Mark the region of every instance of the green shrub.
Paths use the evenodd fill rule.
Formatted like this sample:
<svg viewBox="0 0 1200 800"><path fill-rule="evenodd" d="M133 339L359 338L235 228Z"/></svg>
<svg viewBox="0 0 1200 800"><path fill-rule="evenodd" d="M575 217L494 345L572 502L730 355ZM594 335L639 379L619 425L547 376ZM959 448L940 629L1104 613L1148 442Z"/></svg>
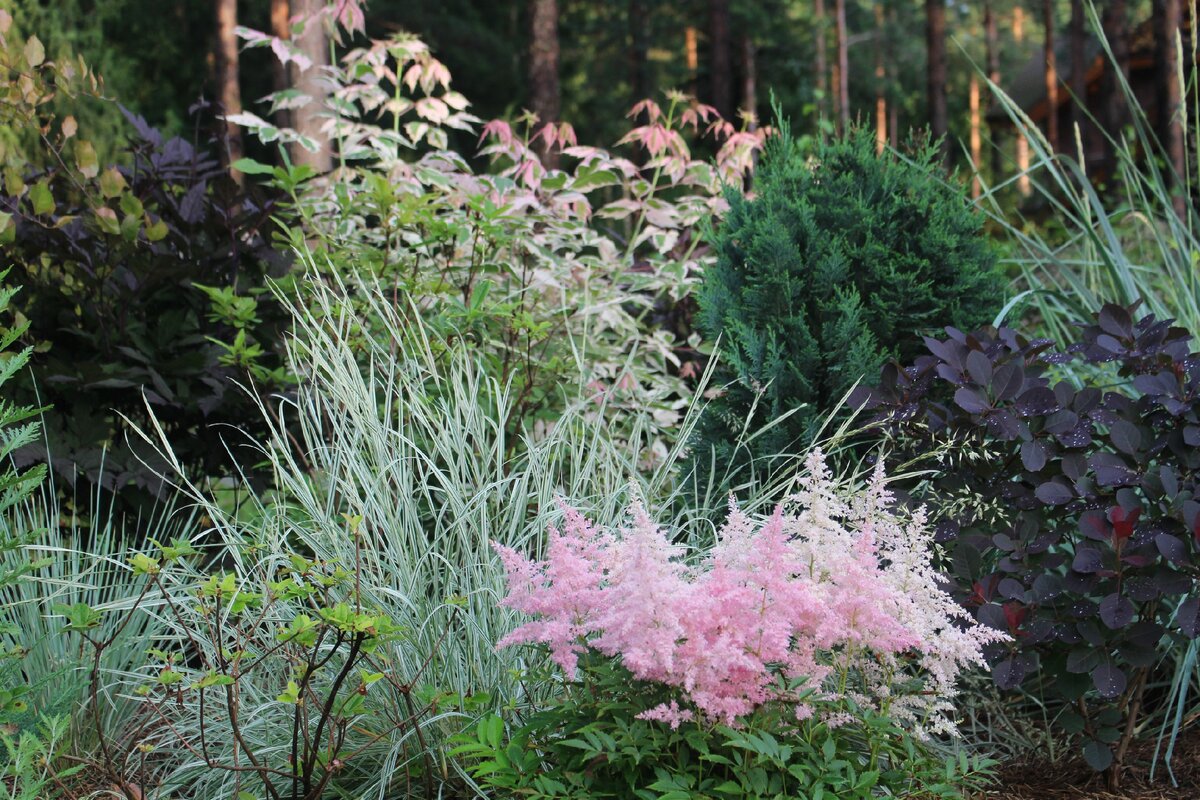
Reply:
<svg viewBox="0 0 1200 800"><path fill-rule="evenodd" d="M874 376L887 358L913 356L911 333L949 324L971 328L991 321L1001 306L1004 287L996 268L996 256L981 232L981 218L938 171L936 148L924 145L907 158L891 153L877 155L872 133L864 129L853 130L845 139L821 141L810 157L785 128L769 142L755 181L755 196L729 195L731 210L715 234L716 263L706 271L700 292L699 326L706 338L718 342L728 387L708 405L692 455L701 475L711 474L710 464L742 464L792 452L813 439L819 421L862 376ZM744 447L736 442L744 420L752 418L751 431L767 427Z"/></svg>

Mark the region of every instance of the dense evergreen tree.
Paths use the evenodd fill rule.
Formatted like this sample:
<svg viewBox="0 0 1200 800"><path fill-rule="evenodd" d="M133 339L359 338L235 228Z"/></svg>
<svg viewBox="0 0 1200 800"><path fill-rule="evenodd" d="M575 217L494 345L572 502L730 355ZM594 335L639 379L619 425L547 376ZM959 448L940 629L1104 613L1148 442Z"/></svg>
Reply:
<svg viewBox="0 0 1200 800"><path fill-rule="evenodd" d="M878 375L881 365L890 357L911 358L921 341L913 334L950 324L967 330L991 322L1003 302L1003 282L996 268L996 255L982 233L982 218L941 174L936 146L924 145L905 158L876 152L874 131L856 127L844 139L821 141L810 156L786 130L769 145L756 178L756 197L730 195L731 211L713 239L719 261L705 273L700 299L700 327L710 342L719 340L725 392L707 406L694 451L696 466L705 474L708 464L743 464L750 459L794 452L810 441L820 420L861 377ZM792 415L741 449L735 446L748 416L752 432L788 414Z"/></svg>

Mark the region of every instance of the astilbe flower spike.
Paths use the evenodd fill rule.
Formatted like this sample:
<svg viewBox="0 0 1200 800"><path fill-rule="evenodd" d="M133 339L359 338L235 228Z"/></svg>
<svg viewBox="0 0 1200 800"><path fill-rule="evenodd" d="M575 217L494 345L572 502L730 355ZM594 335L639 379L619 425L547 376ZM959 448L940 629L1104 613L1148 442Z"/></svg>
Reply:
<svg viewBox="0 0 1200 800"><path fill-rule="evenodd" d="M535 618L503 638L498 646L541 642L568 676L574 676L579 655L590 649L620 660L635 678L675 688L689 709L674 700L642 714L675 727L698 714L730 725L768 703L790 703L798 720L813 715L802 694L809 690L822 699L837 699L842 691L859 703L884 710L919 733L954 731L950 718L957 674L966 666L983 664L982 646L1005 635L974 623L942 588L931 563L934 545L922 511L904 520L893 507L880 470L863 492L838 489L818 450L810 456L800 494L758 523L731 503L729 516L712 548L692 565L637 502L629 512L630 523L618 536L592 526L579 512L566 507L563 530L551 530L545 560L538 563L497 544L510 589L502 604ZM922 678L920 692L894 692L893 684L906 677Z"/></svg>

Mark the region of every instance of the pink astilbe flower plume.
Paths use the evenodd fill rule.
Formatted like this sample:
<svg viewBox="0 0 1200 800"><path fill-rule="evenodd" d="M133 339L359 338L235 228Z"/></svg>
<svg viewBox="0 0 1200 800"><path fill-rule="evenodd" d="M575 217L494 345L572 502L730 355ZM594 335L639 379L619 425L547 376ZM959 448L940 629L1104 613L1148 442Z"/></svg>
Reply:
<svg viewBox="0 0 1200 800"><path fill-rule="evenodd" d="M919 733L953 731L951 702L960 670L983 663L982 646L1004 635L977 625L943 590L931 563L934 547L922 511L905 520L893 507L880 470L864 490L855 492L837 487L819 451L810 456L801 490L791 503L758 522L733 504L714 545L689 564L683 547L672 543L638 502L630 509L628 526L616 535L593 527L581 514L566 507L563 531L551 530L545 560L538 563L497 544L510 587L504 605L534 617L501 640L499 647L522 643L547 644L556 663L573 677L579 656L589 649L619 659L634 678L672 687L692 710L673 700L641 715L676 727L697 712L706 719L733 724L767 703L789 704L800 721L814 714L802 693L813 692L822 700L837 699L835 685L858 704L884 710ZM900 695L891 686L918 677L922 690Z"/></svg>

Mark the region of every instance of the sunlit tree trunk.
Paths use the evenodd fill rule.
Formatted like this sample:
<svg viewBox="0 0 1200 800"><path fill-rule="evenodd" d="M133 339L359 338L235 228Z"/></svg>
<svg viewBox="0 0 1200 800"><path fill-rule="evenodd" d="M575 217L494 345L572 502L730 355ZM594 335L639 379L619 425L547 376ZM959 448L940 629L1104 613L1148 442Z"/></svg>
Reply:
<svg viewBox="0 0 1200 800"><path fill-rule="evenodd" d="M325 69L330 65L330 41L324 12L326 0L294 0L293 8L304 24L304 29L298 40L298 47L313 65L302 71L293 63L293 86L310 100L292 112L293 127L301 134L317 144L317 150L313 152L297 144L290 149L290 155L294 164L310 166L319 172L328 172L332 167L332 147L329 135L323 129L325 121L323 116L329 89Z"/></svg>
<svg viewBox="0 0 1200 800"><path fill-rule="evenodd" d="M686 26L685 31L685 61L689 78L690 94L695 97L698 93L697 81L698 67L698 32L694 26Z"/></svg>
<svg viewBox="0 0 1200 800"><path fill-rule="evenodd" d="M239 57L238 42L235 30L237 23L237 0L216 0L217 32L217 57L218 93L222 114L233 115L242 113L242 106L239 82ZM241 132L237 125L225 123L225 147L222 154L228 164L232 164L243 156ZM241 173L234 171L233 176L240 184L243 179Z"/></svg>
<svg viewBox="0 0 1200 800"><path fill-rule="evenodd" d="M288 0L270 0L270 25L272 35L286 41L291 37L289 22L290 10ZM290 86L287 67L276 57L271 60L272 65L273 91L280 92L287 90ZM282 109L275 114L275 123L281 127L290 127L289 115L286 110Z"/></svg>
<svg viewBox="0 0 1200 800"><path fill-rule="evenodd" d="M945 0L926 0L927 88L927 98L929 122L931 133L935 140L942 140L943 155L949 154L944 138L948 129L946 88L947 78L947 67L945 43L945 33L946 15Z"/></svg>
<svg viewBox="0 0 1200 800"><path fill-rule="evenodd" d="M887 124L886 75L884 57L886 36L884 24L884 10L882 2L877 2L874 8L876 29L875 58L876 106L875 110L876 124L876 148L878 153L882 153L886 146L888 137Z"/></svg>
<svg viewBox="0 0 1200 800"><path fill-rule="evenodd" d="M1180 0L1154 0L1155 47L1158 125L1159 137L1164 145L1171 169L1175 190L1173 201L1176 213L1182 217L1185 213L1187 199L1184 195L1184 140L1181 115L1180 56L1177 36L1182 26L1182 10Z"/></svg>
<svg viewBox="0 0 1200 800"><path fill-rule="evenodd" d="M827 41L826 34L827 18L824 0L814 0L814 23L813 27L815 42L815 82L818 94L817 107L819 117L825 118L828 108L828 67L826 45Z"/></svg>
<svg viewBox="0 0 1200 800"><path fill-rule="evenodd" d="M888 113L889 117L888 123L890 143L893 148L899 148L899 103L894 99L889 105ZM887 37L886 43L889 87L896 87L898 69L896 61L893 37ZM896 3L887 3L887 16L889 28L894 31L898 28Z"/></svg>
<svg viewBox="0 0 1200 800"><path fill-rule="evenodd" d="M710 73L711 104L727 119L732 118L733 112L732 68L729 0L709 0Z"/></svg>
<svg viewBox="0 0 1200 800"><path fill-rule="evenodd" d="M1016 138L1016 158L1019 175L1017 181L1018 191L1025 196L1031 195L1032 190L1031 183L1027 173L1030 165L1028 142L1025 136L1018 134ZM1023 43L1024 37L1024 12L1021 6L1017 5L1013 10L1012 27L1013 40L1019 45Z"/></svg>
<svg viewBox="0 0 1200 800"><path fill-rule="evenodd" d="M1043 49L1044 53L1044 78L1047 107L1046 132L1048 141L1052 150L1057 152L1060 148L1058 117L1058 79L1055 46L1055 27L1054 0L1043 0L1043 20L1045 32Z"/></svg>
<svg viewBox="0 0 1200 800"><path fill-rule="evenodd" d="M848 38L847 33L845 0L835 0L835 32L837 56L838 74L836 89L838 97L838 130L843 133L848 129L850 120L850 111L848 85Z"/></svg>
<svg viewBox="0 0 1200 800"><path fill-rule="evenodd" d="M978 174L982 158L981 143L980 87L978 76L972 71L969 81L969 121L970 125L969 142L972 164L974 172L972 182L972 198L978 198L981 193L981 182Z"/></svg>

